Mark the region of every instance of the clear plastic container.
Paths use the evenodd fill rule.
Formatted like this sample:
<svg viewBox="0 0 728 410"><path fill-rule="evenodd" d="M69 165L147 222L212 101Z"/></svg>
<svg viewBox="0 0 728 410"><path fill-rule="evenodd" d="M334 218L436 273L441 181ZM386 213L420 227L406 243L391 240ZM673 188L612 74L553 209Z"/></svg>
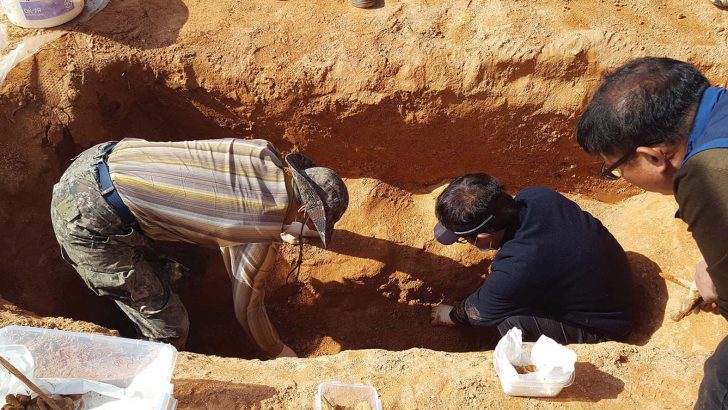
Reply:
<svg viewBox="0 0 728 410"><path fill-rule="evenodd" d="M116 337L19 326L10 326L0 329L0 345L24 345L33 357L35 368L34 378L86 379L106 383L126 389L142 371L154 376L144 380L141 393L153 404L153 409L168 410L176 408L176 401L172 396L173 385L170 383L176 360L177 352L173 346L160 343Z"/></svg>
<svg viewBox="0 0 728 410"><path fill-rule="evenodd" d="M85 0L0 0L0 2L11 23L24 28L47 28L57 26L66 23L79 15L83 10L85 4Z"/></svg>
<svg viewBox="0 0 728 410"><path fill-rule="evenodd" d="M506 364L500 363L494 354L494 365L503 389L506 394L513 396L536 397L553 397L559 394L563 388L571 385L574 381L575 371L560 379L551 379L529 380L519 377L510 378L504 375L503 365L514 365L510 363ZM522 349L530 354L532 348L535 343L527 342L522 343Z"/></svg>
<svg viewBox="0 0 728 410"><path fill-rule="evenodd" d="M355 406L362 402L367 402L372 410L381 410L382 406L378 396L377 390L373 386L358 383L356 384L347 384L336 381L329 381L319 384L315 402L315 410L322 410L322 403L324 395L331 405L338 406L345 406L354 410Z"/></svg>

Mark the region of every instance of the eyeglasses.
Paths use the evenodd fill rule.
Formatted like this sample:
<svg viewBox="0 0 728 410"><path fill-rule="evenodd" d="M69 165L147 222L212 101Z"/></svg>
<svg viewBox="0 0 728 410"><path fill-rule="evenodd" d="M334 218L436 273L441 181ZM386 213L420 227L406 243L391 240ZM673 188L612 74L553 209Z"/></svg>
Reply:
<svg viewBox="0 0 728 410"><path fill-rule="evenodd" d="M614 171L620 166L626 162L635 153L637 148L634 148L625 154L612 164L607 166L606 161L602 163L600 171L600 175L607 179L612 180L618 180L621 178L621 174L615 174ZM663 139L657 140L651 140L644 144L640 144L640 146L650 146L659 144L663 142Z"/></svg>
<svg viewBox="0 0 728 410"><path fill-rule="evenodd" d="M469 230L465 231L453 231L454 234L459 236L457 242L463 244L475 244L476 239L478 234L485 231L486 226L493 218L494 220L494 215L491 214L482 222L477 226Z"/></svg>

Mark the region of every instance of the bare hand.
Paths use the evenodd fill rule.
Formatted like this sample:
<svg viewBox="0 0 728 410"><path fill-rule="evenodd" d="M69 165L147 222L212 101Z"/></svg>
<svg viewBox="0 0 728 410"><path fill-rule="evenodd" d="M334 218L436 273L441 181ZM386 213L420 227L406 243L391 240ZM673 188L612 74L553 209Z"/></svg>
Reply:
<svg viewBox="0 0 728 410"><path fill-rule="evenodd" d="M275 358L283 358L285 357L296 358L298 357L296 353L288 346L284 344L282 352Z"/></svg>
<svg viewBox="0 0 728 410"><path fill-rule="evenodd" d="M717 290L707 270L707 263L703 260L697 264L695 272L695 283L702 299L707 305L717 301Z"/></svg>
<svg viewBox="0 0 728 410"><path fill-rule="evenodd" d="M718 313L717 304L714 302L703 302L700 307L702 311L716 314Z"/></svg>
<svg viewBox="0 0 728 410"><path fill-rule="evenodd" d="M443 304L439 304L439 305L432 307L431 316L431 324L435 326L454 326L455 324L450 318L450 313L454 306Z"/></svg>

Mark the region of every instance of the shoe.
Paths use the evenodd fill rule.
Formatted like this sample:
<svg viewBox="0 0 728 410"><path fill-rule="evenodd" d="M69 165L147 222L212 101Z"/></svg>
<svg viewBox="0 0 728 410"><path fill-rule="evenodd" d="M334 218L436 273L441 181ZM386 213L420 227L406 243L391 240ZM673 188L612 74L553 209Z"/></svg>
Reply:
<svg viewBox="0 0 728 410"><path fill-rule="evenodd" d="M716 6L720 8L728 8L728 0L711 0L711 3Z"/></svg>
<svg viewBox="0 0 728 410"><path fill-rule="evenodd" d="M361 8L368 8L373 6L376 2L376 0L350 0L351 4L356 7Z"/></svg>

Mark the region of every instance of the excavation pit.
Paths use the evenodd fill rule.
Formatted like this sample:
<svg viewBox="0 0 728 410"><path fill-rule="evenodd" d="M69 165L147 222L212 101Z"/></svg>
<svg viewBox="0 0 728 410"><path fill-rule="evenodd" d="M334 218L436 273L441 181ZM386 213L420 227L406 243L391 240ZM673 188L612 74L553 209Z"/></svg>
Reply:
<svg viewBox="0 0 728 410"><path fill-rule="evenodd" d="M344 350L375 349L399 351L417 347L448 352L491 350L499 338L494 328L435 328L429 324L429 309L436 303L461 299L476 289L486 276L491 259L471 248L439 246L432 236L435 198L453 173L481 170L495 174L513 189L537 183L555 186L570 195L592 192L599 198L619 198L623 194L599 190L592 175L573 174L566 182L559 173L514 173L500 152L509 148L497 143L504 136L485 136L490 149L482 152L483 160L469 160L445 172L420 175L414 171L424 166L417 154L407 158L401 144L428 127L418 125L406 130L400 119L386 121L382 129L399 128L401 136L381 139L382 151L367 146L376 137L348 138L361 146L350 148L351 152L370 152L371 175L347 168L346 148L305 147L314 159L343 173L351 195L349 211L338 225L330 250L307 246L300 279L290 284L285 277L297 250L285 246L268 287L267 308L284 341L305 357L334 354ZM17 305L40 314L86 320L120 331L123 336L135 337L131 324L114 304L90 293L76 273L60 259L46 211L51 187L74 156L88 146L108 140L155 135L158 140L177 140L236 136L235 127L227 128L222 120L203 107L214 105L210 92L173 87L161 79L169 75L133 60L112 63L99 72L91 70L71 74L69 85L77 95L62 119L50 114L50 124L40 125L30 119L35 113L32 101L23 101L21 109L11 113L16 121L38 129L42 134L28 135L28 144L6 151L13 155L10 172L26 169L20 182L4 185L12 200L2 213L14 231L33 232L13 239L5 249L13 262L26 268L8 270L9 280L0 292ZM195 268L180 292L191 318L190 352L252 359L261 356L236 322L232 307L231 286L217 251L170 243L171 252ZM631 341L643 345L657 328L667 299L665 286L655 287L659 267L647 256L630 251L630 259L635 270L641 323ZM411 173L408 178L396 175L384 176L393 165L375 153L401 150L402 166ZM475 140L467 148L478 149L485 124L471 131L451 124L456 129L448 133ZM346 141L341 124L321 113L318 126ZM366 110L382 119L396 116L395 103L389 102ZM435 153L442 149L441 139L423 139L415 151ZM535 120L566 129L570 122L556 115ZM273 125L271 139L286 151L297 147L294 141L272 137L278 129ZM543 158L554 156L566 142L559 142L540 153ZM606 210L606 205L579 195L577 201ZM459 118L459 124L478 124L478 117ZM24 186L35 185L30 202ZM432 133L447 132L439 124L434 124ZM38 281L55 283L53 287L36 286ZM579 159L593 166L593 160L581 155ZM124 78L122 82L109 82L107 78ZM345 129L363 130L360 124ZM37 258L40 242L44 252ZM540 166L549 167L546 158ZM141 119L129 124L128 118Z"/></svg>
<svg viewBox="0 0 728 410"><path fill-rule="evenodd" d="M662 271L688 280L700 256L683 224L673 219L674 199L640 192L622 183L607 183L597 178L598 161L583 154L572 136L577 116L603 73L638 55L665 55L692 62L717 84L725 77L724 15L708 4L692 7L680 2L551 2L535 5L516 2L425 2L383 1L373 10L352 9L347 2L218 2L213 10L207 3L128 0L111 3L91 21L78 26L11 71L0 92L0 241L1 323L133 335L132 326L113 303L94 296L60 256L49 221L50 189L76 154L97 143L129 137L164 140L234 137L269 139L284 152L301 151L345 176L352 197L350 209L338 226L332 249L307 248L299 282L285 283L296 250L285 246L268 286L267 309L283 340L306 358L271 361L241 360L261 357L235 321L229 281L216 251L201 252L209 258L181 292L192 322L188 350L179 357L174 381L181 408L304 408L312 406L316 386L324 379L375 384L385 408L583 408L692 407L705 360L728 329L723 318L701 314L673 323L669 318L685 291L659 278ZM577 347L576 383L563 391L556 402L502 397L489 352L498 337L487 329L438 329L429 325L430 305L466 296L482 282L490 262L487 256L467 247L442 247L432 237L434 199L448 180L468 172L486 172L499 176L512 191L541 184L563 192L601 220L626 249L634 272L638 327L627 342ZM21 32L10 27L10 38Z"/></svg>

